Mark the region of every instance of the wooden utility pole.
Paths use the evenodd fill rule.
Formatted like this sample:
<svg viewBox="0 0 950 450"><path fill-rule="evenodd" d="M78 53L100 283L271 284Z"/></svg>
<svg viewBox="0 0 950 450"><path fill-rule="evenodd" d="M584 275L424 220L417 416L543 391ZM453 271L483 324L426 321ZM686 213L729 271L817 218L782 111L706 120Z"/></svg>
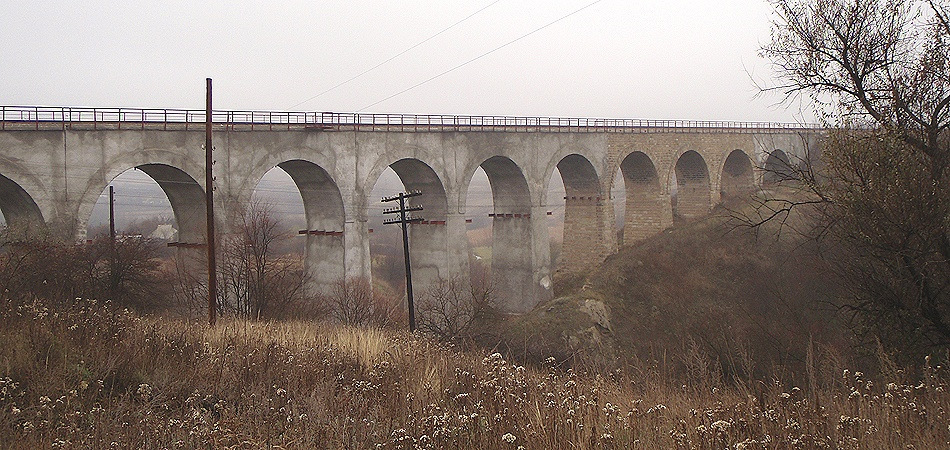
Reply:
<svg viewBox="0 0 950 450"><path fill-rule="evenodd" d="M215 227L213 203L213 177L212 168L213 164L212 151L213 147L212 140L212 78L206 78L206 110L205 173L206 177L205 184L206 196L207 222L208 296L209 324L212 328L216 321L216 301L217 293L215 247Z"/></svg>
<svg viewBox="0 0 950 450"><path fill-rule="evenodd" d="M109 205L110 219L110 237L113 247L114 247L116 239L115 221L114 198L114 186L110 184L109 189L109 199L110 207Z"/></svg>
<svg viewBox="0 0 950 450"><path fill-rule="evenodd" d="M109 208L110 226L109 261L110 265L109 278L109 295L111 301L115 301L115 294L118 286L117 271L117 260L116 237L115 219L114 196L114 186L110 184L109 189Z"/></svg>
<svg viewBox="0 0 950 450"><path fill-rule="evenodd" d="M395 201L399 201L399 206L384 210L382 214L388 214L399 213L399 218L385 220L383 224L393 224L398 223L402 225L402 230L404 249L406 283L410 331L415 332L415 319L409 250L408 229L409 224L423 221L424 219L420 217L412 217L409 213L413 211L419 211L423 210L423 206L407 207L407 199L416 196L423 195L419 190L407 193L400 193L396 196L388 197L381 199L383 203Z"/></svg>

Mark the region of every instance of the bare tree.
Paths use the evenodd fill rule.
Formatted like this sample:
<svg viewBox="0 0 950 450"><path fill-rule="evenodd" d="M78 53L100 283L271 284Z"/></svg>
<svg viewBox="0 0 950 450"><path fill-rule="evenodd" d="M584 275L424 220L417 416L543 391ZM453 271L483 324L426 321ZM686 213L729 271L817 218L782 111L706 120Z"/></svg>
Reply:
<svg viewBox="0 0 950 450"><path fill-rule="evenodd" d="M219 251L217 270L218 282L218 306L222 315L228 314L247 319L258 319L317 314L314 299L309 296L306 288L308 279L303 268L301 255L277 256L275 248L281 241L291 238L290 234L283 230L269 209L264 204L254 203L235 220L232 233L220 236L217 247ZM201 312L207 295L206 276L203 270L203 255L186 251L180 252L176 260L176 268L179 285L176 291L181 304L195 313Z"/></svg>
<svg viewBox="0 0 950 450"><path fill-rule="evenodd" d="M763 54L772 60L784 84L771 88L791 97L806 95L825 108L830 132L823 146L821 171L809 166L790 174L807 193L797 198L770 199L764 211L749 223L758 226L807 204L817 220L815 237L823 241L833 264L849 289L840 306L851 313L858 331L910 356L950 347L950 92L948 3L944 1L890 0L776 0L772 42L763 48Z"/></svg>

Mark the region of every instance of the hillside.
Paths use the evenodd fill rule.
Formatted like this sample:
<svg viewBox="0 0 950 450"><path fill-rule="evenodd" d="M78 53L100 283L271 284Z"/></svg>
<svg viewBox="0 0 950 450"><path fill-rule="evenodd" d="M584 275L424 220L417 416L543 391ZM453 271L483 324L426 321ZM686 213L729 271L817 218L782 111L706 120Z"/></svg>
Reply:
<svg viewBox="0 0 950 450"><path fill-rule="evenodd" d="M771 370L773 363L791 369L801 368L810 344L829 350L849 350L848 335L840 317L830 306L838 287L821 258L808 246L808 241L786 228L780 236L773 227L756 231L737 225L732 214L752 207L745 201L719 207L705 219L682 223L636 245L624 247L585 277L561 278L557 299L542 304L518 321L508 342L513 352L531 355L556 354L565 359L581 357L612 367L624 360L663 361L680 366L702 366L702 370L747 376ZM800 216L788 224L802 225Z"/></svg>

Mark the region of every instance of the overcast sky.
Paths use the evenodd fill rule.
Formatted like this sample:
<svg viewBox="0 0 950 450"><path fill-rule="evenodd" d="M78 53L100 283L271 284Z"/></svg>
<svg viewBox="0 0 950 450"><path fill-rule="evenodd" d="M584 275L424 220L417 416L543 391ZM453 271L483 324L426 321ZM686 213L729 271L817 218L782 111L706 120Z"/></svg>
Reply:
<svg viewBox="0 0 950 450"><path fill-rule="evenodd" d="M720 120L800 121L804 113L799 105L776 105L780 98L759 95L753 79L766 83L772 76L768 63L758 56L758 48L769 40L771 13L767 0L603 0L552 25L421 86L387 100L379 101L505 44L588 5L594 0L346 1L120 1L38 1L0 0L0 105L204 108L204 78L213 77L215 109L234 109L554 116ZM322 96L311 98L439 32L483 8L471 18L375 70Z"/></svg>

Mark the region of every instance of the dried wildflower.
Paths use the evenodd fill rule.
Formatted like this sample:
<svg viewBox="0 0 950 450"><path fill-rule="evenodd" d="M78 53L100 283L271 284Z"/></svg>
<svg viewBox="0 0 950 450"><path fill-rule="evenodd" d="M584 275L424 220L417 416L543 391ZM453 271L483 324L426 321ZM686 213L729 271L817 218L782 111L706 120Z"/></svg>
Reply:
<svg viewBox="0 0 950 450"><path fill-rule="evenodd" d="M729 422L723 420L719 420L714 422L710 425L710 427L718 432L724 432L733 425Z"/></svg>

